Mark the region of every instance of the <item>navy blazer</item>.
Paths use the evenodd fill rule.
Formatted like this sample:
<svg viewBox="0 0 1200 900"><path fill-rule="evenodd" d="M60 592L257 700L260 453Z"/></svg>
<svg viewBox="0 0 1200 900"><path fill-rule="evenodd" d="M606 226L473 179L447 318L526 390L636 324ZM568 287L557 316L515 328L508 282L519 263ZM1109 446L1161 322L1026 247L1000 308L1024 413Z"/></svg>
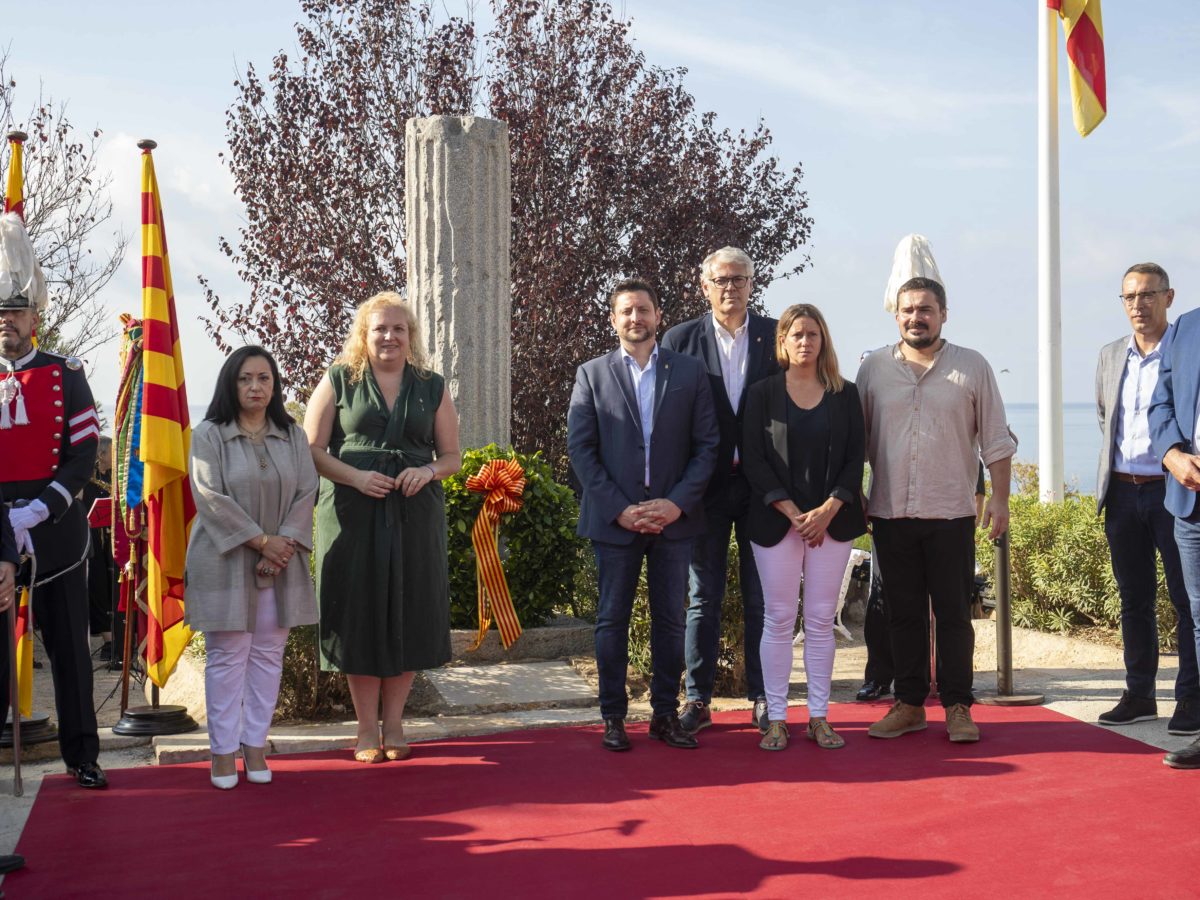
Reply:
<svg viewBox="0 0 1200 900"><path fill-rule="evenodd" d="M630 544L637 535L616 523L625 507L646 499L644 446L641 419L631 377L619 349L579 366L568 412L568 455L582 488L578 533L583 537L614 544ZM673 539L691 537L704 532L703 496L716 460L719 437L711 394L703 367L697 360L659 347L656 370L654 417L650 453L650 499L667 498L681 508L682 516L663 530L663 536Z"/></svg>
<svg viewBox="0 0 1200 900"><path fill-rule="evenodd" d="M1193 310L1180 317L1174 325L1174 335L1161 360L1158 379L1149 411L1151 444L1156 455L1161 459L1175 446L1192 455L1198 452L1193 445L1196 423L1197 400L1200 393L1200 310ZM1166 485L1165 506L1177 518L1188 518L1196 508L1196 492L1186 488L1168 473Z"/></svg>
<svg viewBox="0 0 1200 900"><path fill-rule="evenodd" d="M750 539L761 546L773 546L783 539L792 523L771 505L776 501L789 498L796 502L792 492L793 478L788 462L787 391L784 371L754 385L747 398L742 452L743 470L752 491L747 529ZM828 394L830 429L827 470L822 484L816 486L818 495L838 497L844 504L830 522L826 533L835 540L850 541L867 531L862 499L862 485L865 456L865 423L860 399L854 382L846 381L841 392Z"/></svg>
<svg viewBox="0 0 1200 900"><path fill-rule="evenodd" d="M9 562L15 565L19 563L19 555L16 544L15 535L9 520L8 508L4 501L2 493L0 493L0 562Z"/></svg>
<svg viewBox="0 0 1200 900"><path fill-rule="evenodd" d="M737 412L731 405L724 382L711 311L697 318L681 323L668 330L662 339L662 347L691 356L701 361L707 371L720 434L715 470L708 488L708 495L716 494L724 488L732 472L735 446L740 451L743 430L742 424L749 387L758 381L780 371L775 352L775 336L777 320L748 312L746 376Z"/></svg>

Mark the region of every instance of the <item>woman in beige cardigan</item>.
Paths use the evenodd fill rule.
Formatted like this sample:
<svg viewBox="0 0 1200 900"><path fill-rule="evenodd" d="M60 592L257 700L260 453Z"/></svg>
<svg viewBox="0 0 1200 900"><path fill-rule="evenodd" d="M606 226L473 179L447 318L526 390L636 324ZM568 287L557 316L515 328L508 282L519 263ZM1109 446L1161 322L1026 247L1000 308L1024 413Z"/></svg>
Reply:
<svg viewBox="0 0 1200 900"><path fill-rule="evenodd" d="M240 746L248 782L266 784L272 779L265 757L265 743L278 694L285 644L290 627L317 622L317 607L307 559L312 545L314 501L319 483L304 432L284 410L282 386L275 361L262 347L248 346L233 352L222 367L208 412L191 437L191 480L197 512L188 547L185 618L190 628L205 632L207 658L205 684L213 786L225 790L237 786L236 753Z"/></svg>

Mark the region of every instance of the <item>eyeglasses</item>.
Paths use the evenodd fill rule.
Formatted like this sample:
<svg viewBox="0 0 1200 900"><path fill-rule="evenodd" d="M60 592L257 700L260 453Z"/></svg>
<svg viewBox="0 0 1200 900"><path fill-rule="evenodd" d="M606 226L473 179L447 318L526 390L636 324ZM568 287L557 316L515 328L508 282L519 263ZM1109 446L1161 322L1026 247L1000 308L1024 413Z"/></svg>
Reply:
<svg viewBox="0 0 1200 900"><path fill-rule="evenodd" d="M1159 289L1152 291L1146 291L1130 294L1123 294L1119 295L1119 299L1127 306L1131 306L1136 303L1141 304L1148 304L1152 302L1155 295L1165 293L1168 289Z"/></svg>
<svg viewBox="0 0 1200 900"><path fill-rule="evenodd" d="M710 283L722 288L731 286L740 289L745 287L750 280L748 276L741 275L729 276L705 279Z"/></svg>

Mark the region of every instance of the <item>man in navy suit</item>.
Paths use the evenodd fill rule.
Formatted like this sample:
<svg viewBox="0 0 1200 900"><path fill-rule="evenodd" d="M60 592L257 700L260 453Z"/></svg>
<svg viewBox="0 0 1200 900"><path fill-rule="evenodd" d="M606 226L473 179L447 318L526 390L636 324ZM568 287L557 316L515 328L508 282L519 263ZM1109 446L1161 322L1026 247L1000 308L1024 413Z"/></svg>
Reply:
<svg viewBox="0 0 1200 900"><path fill-rule="evenodd" d="M1175 518L1174 531L1194 626L1200 626L1200 504L1197 500L1200 484L1200 418L1197 407L1200 396L1200 310L1193 310L1180 317L1175 323L1173 338L1160 363L1158 382L1154 392L1149 414L1151 443L1154 451L1171 477L1166 481L1165 507ZM1166 754L1164 764L1181 769L1200 769L1200 742L1200 737L1185 748ZM1164 272L1153 288L1157 294L1171 291ZM1200 627L1193 627L1193 633L1200 642Z"/></svg>
<svg viewBox="0 0 1200 900"><path fill-rule="evenodd" d="M731 532L737 530L740 583L743 604L745 671L748 699L754 702L753 721L764 733L767 725L766 704L759 653L765 601L746 529L749 515L750 490L741 470L740 448L745 397L750 385L779 371L775 353L776 320L748 312L754 268L751 258L739 248L725 247L709 255L701 264L701 285L712 312L672 327L664 336L663 347L698 359L707 371L720 432L716 468L705 495L706 531L696 540L690 570L690 601L687 613L686 654L686 705L680 720L692 734L711 723L709 708L715 679Z"/></svg>
<svg viewBox="0 0 1200 900"><path fill-rule="evenodd" d="M704 493L715 464L719 439L710 390L703 367L694 359L657 346L655 335L662 316L654 288L644 281L629 279L617 285L610 297L611 322L621 343L619 349L579 366L568 414L568 453L582 488L578 533L592 541L597 563L599 596L595 634L600 706L605 728L602 746L618 752L631 748L623 723L627 712L628 629L643 558L646 562L651 626L651 721L648 735L676 748L696 748L696 739L681 728L677 714L680 682L684 664L684 616L687 570L694 538L704 530Z"/></svg>

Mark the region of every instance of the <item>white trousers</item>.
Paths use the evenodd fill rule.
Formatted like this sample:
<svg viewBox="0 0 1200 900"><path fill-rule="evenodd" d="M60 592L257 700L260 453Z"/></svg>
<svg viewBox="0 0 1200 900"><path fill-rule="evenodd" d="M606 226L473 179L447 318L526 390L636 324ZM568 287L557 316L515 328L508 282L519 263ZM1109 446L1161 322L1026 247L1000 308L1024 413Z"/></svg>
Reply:
<svg viewBox="0 0 1200 900"><path fill-rule="evenodd" d="M804 660L807 680L809 717L827 716L835 649L833 626L840 589L853 546L852 542L836 542L827 535L820 547L809 547L795 530L789 530L786 536L774 547L752 546L763 590L765 611L760 654L769 721L786 721L788 689L793 660L793 631L798 609L801 579L804 585Z"/></svg>
<svg viewBox="0 0 1200 900"><path fill-rule="evenodd" d="M253 632L225 631L205 633L207 659L205 673L207 719L211 753L226 754L238 750L240 744L255 747L265 746L278 695L285 647L289 630L278 626L274 588L264 588L258 592L256 625Z"/></svg>

